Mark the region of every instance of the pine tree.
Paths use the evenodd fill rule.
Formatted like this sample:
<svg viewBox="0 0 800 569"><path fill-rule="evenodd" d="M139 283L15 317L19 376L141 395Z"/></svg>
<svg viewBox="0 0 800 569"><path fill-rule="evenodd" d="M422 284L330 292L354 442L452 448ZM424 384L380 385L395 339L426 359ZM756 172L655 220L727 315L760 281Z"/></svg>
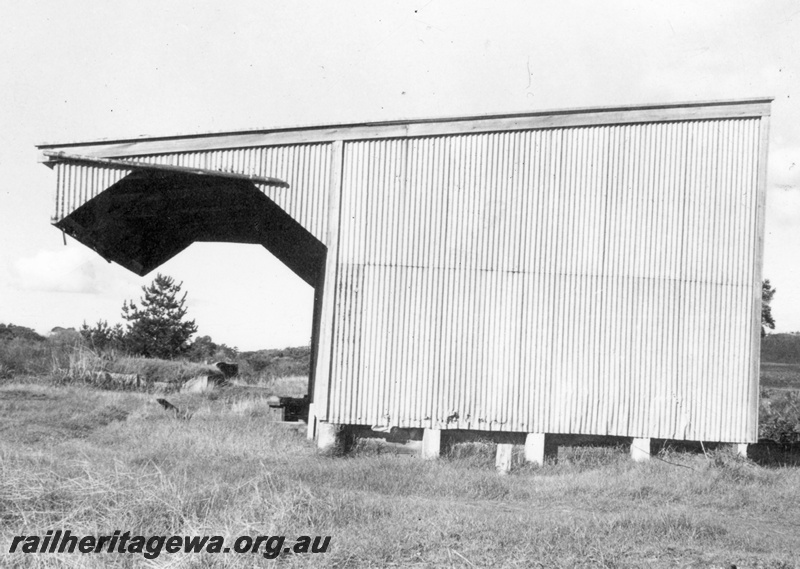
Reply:
<svg viewBox="0 0 800 569"><path fill-rule="evenodd" d="M132 301L123 303L122 316L129 323L125 336L125 345L129 351L148 357L171 358L181 355L188 349L190 337L198 331L194 320L184 321L187 311L185 304L186 294L179 298L179 294L183 283L175 284L174 279L159 273L149 287L141 287L145 294L140 300L141 308Z"/></svg>
<svg viewBox="0 0 800 569"><path fill-rule="evenodd" d="M124 346L125 332L121 324L117 324L113 327L109 326L107 321L103 320L98 320L95 326L91 327L84 321L82 326L79 332L85 343L94 350L102 351L112 349L118 349Z"/></svg>
<svg viewBox="0 0 800 569"><path fill-rule="evenodd" d="M770 304L776 292L768 279L762 282L762 323L761 334L763 338L766 334L766 328L775 329L775 322L771 310Z"/></svg>

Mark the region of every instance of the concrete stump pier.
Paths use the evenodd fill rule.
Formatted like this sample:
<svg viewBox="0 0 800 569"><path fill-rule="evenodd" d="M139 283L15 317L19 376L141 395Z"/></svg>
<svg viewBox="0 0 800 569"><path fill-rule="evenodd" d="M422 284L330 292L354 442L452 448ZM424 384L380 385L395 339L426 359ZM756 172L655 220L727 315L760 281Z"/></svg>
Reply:
<svg viewBox="0 0 800 569"><path fill-rule="evenodd" d="M502 443L497 445L496 462L496 469L499 474L504 475L510 471L512 463L513 451L513 444L506 444Z"/></svg>
<svg viewBox="0 0 800 569"><path fill-rule="evenodd" d="M548 458L553 459L557 458L558 452L558 447L551 436L549 437L544 433L527 433L525 441L524 454L526 462L533 463L542 466Z"/></svg>
<svg viewBox="0 0 800 569"><path fill-rule="evenodd" d="M650 460L651 454L651 438L634 438L631 444L630 451L631 459L636 462L645 462Z"/></svg>
<svg viewBox="0 0 800 569"><path fill-rule="evenodd" d="M441 429L430 429L426 428L423 433L422 448L421 455L423 459L429 460L438 458L440 456L441 448Z"/></svg>

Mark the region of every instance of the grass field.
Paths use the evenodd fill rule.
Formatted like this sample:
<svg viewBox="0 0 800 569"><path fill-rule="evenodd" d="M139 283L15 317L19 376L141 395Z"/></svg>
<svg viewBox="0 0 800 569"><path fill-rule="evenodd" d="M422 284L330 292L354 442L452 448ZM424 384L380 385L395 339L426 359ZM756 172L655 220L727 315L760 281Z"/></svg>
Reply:
<svg viewBox="0 0 800 569"><path fill-rule="evenodd" d="M779 363L761 362L761 383L762 387L800 390L800 364L786 363Z"/></svg>
<svg viewBox="0 0 800 569"><path fill-rule="evenodd" d="M266 421L267 405L250 391L246 403L235 395L173 395L169 401L195 412L191 420L182 422L162 410L148 394L96 390L75 386L50 387L32 382L0 385L0 567L17 567L443 567L793 567L800 564L800 468L758 466L722 450L704 454L668 452L646 464L631 463L624 448L562 448L557 462L538 469L518 464L507 477L494 473L494 446L475 444L458 447L453 455L433 462L383 453L366 444L347 457L321 457L301 433ZM68 529L74 534L100 535L119 530L145 535L182 534L332 536L328 553L282 556L273 562L252 554L166 554L150 562L137 554L7 554L13 535L43 535L48 529Z"/></svg>

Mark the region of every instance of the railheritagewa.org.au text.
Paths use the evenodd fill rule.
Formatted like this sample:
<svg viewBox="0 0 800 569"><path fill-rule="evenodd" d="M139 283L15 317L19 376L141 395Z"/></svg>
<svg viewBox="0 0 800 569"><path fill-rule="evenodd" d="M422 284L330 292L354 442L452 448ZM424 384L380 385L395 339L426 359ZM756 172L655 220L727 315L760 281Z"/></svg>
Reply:
<svg viewBox="0 0 800 569"><path fill-rule="evenodd" d="M206 536L163 535L149 536L133 535L128 531L115 530L112 535L88 536L73 535L69 530L48 530L45 535L18 535L13 537L8 553L36 554L51 553L127 553L140 554L147 559L156 559L163 553L219 553L258 554L268 559L273 559L283 554L313 554L326 553L329 547L331 536L301 536L291 539L284 536L240 536L227 542L223 536L216 535Z"/></svg>

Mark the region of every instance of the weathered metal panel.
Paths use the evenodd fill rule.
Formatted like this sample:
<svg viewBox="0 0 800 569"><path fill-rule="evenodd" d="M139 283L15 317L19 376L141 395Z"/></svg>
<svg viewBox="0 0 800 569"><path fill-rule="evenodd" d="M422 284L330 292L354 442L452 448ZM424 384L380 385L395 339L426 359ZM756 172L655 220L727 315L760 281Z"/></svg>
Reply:
<svg viewBox="0 0 800 569"><path fill-rule="evenodd" d="M291 187L285 188L258 186L263 192L323 243L327 238L329 173L330 167L330 144L295 145L167 154L130 156L125 158L135 161L275 177L287 181ZM62 219L81 205L124 177L128 171L57 163L55 167L58 173L55 221Z"/></svg>
<svg viewBox="0 0 800 569"><path fill-rule="evenodd" d="M56 175L56 208L52 219L53 223L60 221L76 209L108 187L117 182L130 172L65 163L55 163L54 168Z"/></svg>
<svg viewBox="0 0 800 569"><path fill-rule="evenodd" d="M320 419L343 423L537 432L606 434L746 442L757 435L759 303L769 101L762 100L670 105L298 129L64 145L80 153L285 178L291 189L266 188L267 195L329 247L320 349L326 356L317 361ZM123 171L55 164L58 175L55 220L63 217L123 176Z"/></svg>
<svg viewBox="0 0 800 569"><path fill-rule="evenodd" d="M332 372L328 420L339 423L741 441L754 440L752 351L754 288L760 286L753 268L758 251L760 118L592 126L448 136L346 142Z"/></svg>

